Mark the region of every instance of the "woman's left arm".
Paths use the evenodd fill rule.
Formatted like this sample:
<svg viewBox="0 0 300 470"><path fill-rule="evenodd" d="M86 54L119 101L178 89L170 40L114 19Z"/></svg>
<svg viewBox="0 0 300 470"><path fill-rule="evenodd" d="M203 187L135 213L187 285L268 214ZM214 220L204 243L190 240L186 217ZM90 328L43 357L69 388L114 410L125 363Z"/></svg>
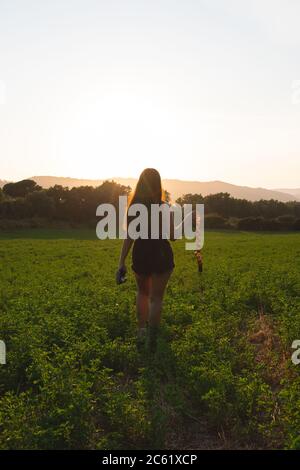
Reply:
<svg viewBox="0 0 300 470"><path fill-rule="evenodd" d="M127 238L125 239L124 239L121 251L119 262L119 269L124 268L125 268L125 262L128 254L134 241L135 240L129 239L131 238Z"/></svg>

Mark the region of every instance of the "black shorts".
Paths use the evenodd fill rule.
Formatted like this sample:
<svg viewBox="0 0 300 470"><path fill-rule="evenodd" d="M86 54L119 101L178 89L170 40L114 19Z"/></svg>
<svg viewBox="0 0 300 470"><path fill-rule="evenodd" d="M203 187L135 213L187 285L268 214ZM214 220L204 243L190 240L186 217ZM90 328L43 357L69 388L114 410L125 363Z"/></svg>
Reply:
<svg viewBox="0 0 300 470"><path fill-rule="evenodd" d="M170 271L175 267L173 253L172 249L168 240L164 239L155 240L151 239L137 239L134 243L132 254L132 268L135 273L143 275L149 275L153 273L164 273Z"/></svg>

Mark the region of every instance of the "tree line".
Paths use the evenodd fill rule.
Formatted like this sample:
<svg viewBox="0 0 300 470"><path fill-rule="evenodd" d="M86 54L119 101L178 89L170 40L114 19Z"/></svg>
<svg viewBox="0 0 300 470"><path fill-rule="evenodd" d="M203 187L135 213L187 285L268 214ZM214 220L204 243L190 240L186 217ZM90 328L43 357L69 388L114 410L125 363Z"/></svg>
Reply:
<svg viewBox="0 0 300 470"><path fill-rule="evenodd" d="M205 222L206 228L227 229L252 230L300 230L300 202L294 201L284 203L275 199L252 201L231 197L229 193L219 193L208 195L204 197L200 194L187 194L175 201L180 204L204 204L205 210Z"/></svg>
<svg viewBox="0 0 300 470"><path fill-rule="evenodd" d="M87 225L94 227L97 221L96 214L96 207L102 203L111 203L118 209L118 196L129 196L131 188L112 181L104 181L99 187L85 186L70 188L57 185L45 190L32 180L23 180L18 182L5 184L0 193L0 228L12 227L12 221L19 221L16 225L22 226L22 221L26 221L27 225L34 226L46 221L55 223L60 221L71 224ZM197 194L187 194L176 200L179 205L202 203L205 208L205 228L253 230L300 230L300 202L294 201L285 203L275 200L250 201L231 197L229 193L220 193L204 196ZM168 198L170 193L165 191Z"/></svg>
<svg viewBox="0 0 300 470"><path fill-rule="evenodd" d="M112 203L117 209L119 196L127 196L132 189L128 186L124 186L111 181L106 181L101 185L97 187L85 186L71 188L56 185L47 189L43 189L32 180L24 180L16 183L9 183L3 186L0 196L0 219L16 220L33 219L43 219L54 222L61 221L77 224L95 224L96 220L96 209L99 204L104 203Z"/></svg>

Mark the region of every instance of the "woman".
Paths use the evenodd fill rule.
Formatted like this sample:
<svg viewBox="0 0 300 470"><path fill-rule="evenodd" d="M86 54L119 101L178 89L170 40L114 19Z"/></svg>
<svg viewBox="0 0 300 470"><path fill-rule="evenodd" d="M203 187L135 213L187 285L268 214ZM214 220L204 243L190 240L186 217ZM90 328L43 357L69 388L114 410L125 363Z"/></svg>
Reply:
<svg viewBox="0 0 300 470"><path fill-rule="evenodd" d="M160 322L164 292L174 267L173 252L168 240L162 237L160 230L160 235L158 239L152 239L149 237L146 239L138 238L135 241L129 238L125 239L122 248L119 263L118 275L126 273L125 260L133 244L132 259L132 268L136 277L137 291L136 305L138 324L137 343L140 348L144 343L146 338L147 324L149 325L149 347L151 352L155 352L156 348L158 330ZM151 234L151 220L150 216L151 204L166 204L163 200L163 194L160 175L158 171L151 168L147 168L142 173L139 178L135 191L129 206L136 203L143 204L148 208L148 233ZM174 239L174 220L171 216L170 239ZM129 215L126 221L130 222Z"/></svg>

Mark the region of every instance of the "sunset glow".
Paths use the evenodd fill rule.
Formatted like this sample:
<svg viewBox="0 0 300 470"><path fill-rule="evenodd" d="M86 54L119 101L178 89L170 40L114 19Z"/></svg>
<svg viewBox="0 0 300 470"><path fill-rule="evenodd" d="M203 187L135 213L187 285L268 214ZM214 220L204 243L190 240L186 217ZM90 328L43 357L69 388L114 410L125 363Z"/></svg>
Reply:
<svg viewBox="0 0 300 470"><path fill-rule="evenodd" d="M163 177L199 180L222 180L234 183L273 188L298 186L300 169L300 100L298 90L300 67L297 57L300 41L300 30L294 19L299 18L300 6L295 2L285 3L254 0L243 6L237 1L142 2L100 1L74 2L72 10L68 1L50 2L23 1L1 2L0 11L1 92L0 111L0 144L1 166L0 178L16 180L34 175L53 175L95 179L116 176L137 176L145 166L158 167Z"/></svg>

